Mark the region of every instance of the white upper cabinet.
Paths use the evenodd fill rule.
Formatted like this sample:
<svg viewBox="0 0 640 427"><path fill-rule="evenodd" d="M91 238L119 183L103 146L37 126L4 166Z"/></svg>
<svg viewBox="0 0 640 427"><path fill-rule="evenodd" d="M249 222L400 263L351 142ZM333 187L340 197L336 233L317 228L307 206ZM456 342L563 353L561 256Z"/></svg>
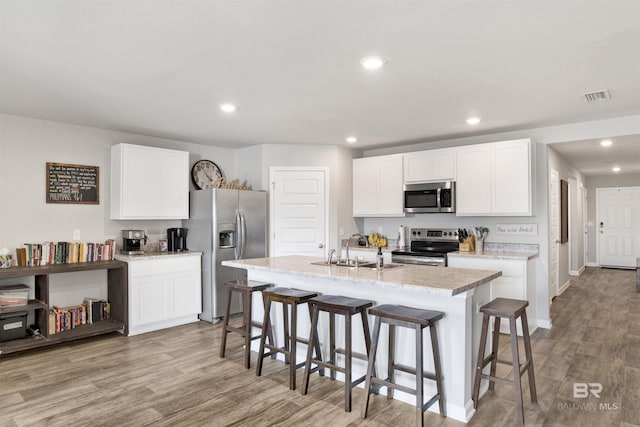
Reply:
<svg viewBox="0 0 640 427"><path fill-rule="evenodd" d="M447 181L456 179L456 151L452 148L446 148L417 152L407 153L403 155L404 163L404 183L418 183L438 181Z"/></svg>
<svg viewBox="0 0 640 427"><path fill-rule="evenodd" d="M401 155L371 157L353 160L353 216L404 216L403 205L403 159Z"/></svg>
<svg viewBox="0 0 640 427"><path fill-rule="evenodd" d="M111 219L188 219L189 199L189 152L126 144L118 144L111 147Z"/></svg>
<svg viewBox="0 0 640 427"><path fill-rule="evenodd" d="M456 157L457 168L456 188L457 194L456 199L457 207L456 214L460 216L481 215L504 216L531 216L533 210L531 141L527 139L517 140L458 147Z"/></svg>

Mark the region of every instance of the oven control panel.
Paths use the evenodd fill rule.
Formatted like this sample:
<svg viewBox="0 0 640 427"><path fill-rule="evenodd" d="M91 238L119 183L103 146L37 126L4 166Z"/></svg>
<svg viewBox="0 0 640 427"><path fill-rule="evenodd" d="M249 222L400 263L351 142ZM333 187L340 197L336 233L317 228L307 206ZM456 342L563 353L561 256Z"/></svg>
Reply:
<svg viewBox="0 0 640 427"><path fill-rule="evenodd" d="M410 240L420 240L443 241L458 241L458 229L442 229L420 228L412 228L410 231Z"/></svg>

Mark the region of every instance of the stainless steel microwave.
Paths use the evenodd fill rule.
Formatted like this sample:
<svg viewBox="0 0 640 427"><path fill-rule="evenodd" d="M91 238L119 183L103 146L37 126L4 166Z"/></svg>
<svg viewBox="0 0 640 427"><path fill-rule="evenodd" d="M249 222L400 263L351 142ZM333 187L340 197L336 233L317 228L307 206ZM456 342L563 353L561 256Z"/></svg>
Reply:
<svg viewBox="0 0 640 427"><path fill-rule="evenodd" d="M455 212L455 181L414 184L404 184L404 212L411 213L451 213Z"/></svg>

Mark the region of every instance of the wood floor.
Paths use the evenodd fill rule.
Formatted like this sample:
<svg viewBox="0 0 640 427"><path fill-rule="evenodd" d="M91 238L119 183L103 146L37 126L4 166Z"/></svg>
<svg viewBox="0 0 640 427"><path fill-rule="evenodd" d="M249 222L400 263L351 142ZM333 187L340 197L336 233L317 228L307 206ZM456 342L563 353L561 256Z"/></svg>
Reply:
<svg viewBox="0 0 640 427"><path fill-rule="evenodd" d="M256 377L253 370L244 370L239 336L230 334L227 359L219 359L220 325L198 323L128 338L116 335L77 342L48 349L0 359L0 426L272 426L412 426L415 422L413 406L397 401L388 402L384 396L373 396L368 418L364 420L359 417L363 389L354 390L354 412L343 412L343 384L316 376L312 377L308 396L288 389L287 367L282 362L265 359L263 377ZM640 426L640 295L636 292L634 271L589 268L578 278L572 279L572 286L554 301L552 308L553 330L537 330L532 336L532 344L539 404L531 404L525 374L523 387L526 424L538 426ZM470 426L506 426L514 423L513 390L511 386L497 384L495 391L482 398ZM602 383L601 397L573 398L573 385L577 382ZM427 412L424 423L434 426L463 426L459 422ZM507 341L502 340L503 358L509 359ZM510 374L505 366L500 374Z"/></svg>

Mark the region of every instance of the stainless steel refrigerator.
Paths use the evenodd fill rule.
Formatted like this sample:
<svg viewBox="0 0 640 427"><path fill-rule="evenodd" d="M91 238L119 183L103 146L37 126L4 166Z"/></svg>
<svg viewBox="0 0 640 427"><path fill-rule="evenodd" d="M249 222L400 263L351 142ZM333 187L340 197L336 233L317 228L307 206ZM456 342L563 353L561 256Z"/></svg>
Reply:
<svg viewBox="0 0 640 427"><path fill-rule="evenodd" d="M203 305L200 319L212 323L224 316L226 300L225 281L236 280L246 280L246 270L221 266L221 262L225 260L259 258L266 257L266 218L267 212L266 191L245 191L226 189L207 189L190 192L190 218L183 221L183 227L188 228L188 250L203 252L202 267L202 297ZM242 311L241 299L239 293L233 292L231 313L238 313Z"/></svg>

